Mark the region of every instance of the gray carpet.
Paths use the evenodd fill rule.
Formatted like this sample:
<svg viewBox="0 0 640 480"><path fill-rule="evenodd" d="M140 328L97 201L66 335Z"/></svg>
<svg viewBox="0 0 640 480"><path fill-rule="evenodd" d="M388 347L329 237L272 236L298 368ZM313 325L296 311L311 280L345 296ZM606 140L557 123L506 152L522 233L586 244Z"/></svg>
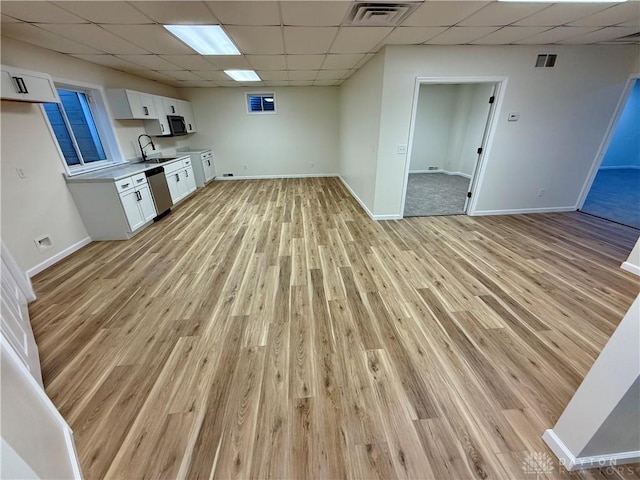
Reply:
<svg viewBox="0 0 640 480"><path fill-rule="evenodd" d="M417 216L451 215L464 214L464 207L470 179L459 176L448 175L439 173L424 173L422 174L409 174L404 217Z"/></svg>
<svg viewBox="0 0 640 480"><path fill-rule="evenodd" d="M640 229L640 169L619 169L617 170L599 170L581 211L626 225Z"/></svg>

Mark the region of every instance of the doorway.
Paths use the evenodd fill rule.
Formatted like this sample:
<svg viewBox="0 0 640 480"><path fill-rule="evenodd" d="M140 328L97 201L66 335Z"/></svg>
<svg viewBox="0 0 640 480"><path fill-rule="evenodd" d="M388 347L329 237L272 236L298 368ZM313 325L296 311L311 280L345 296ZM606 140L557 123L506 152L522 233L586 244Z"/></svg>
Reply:
<svg viewBox="0 0 640 480"><path fill-rule="evenodd" d="M594 179L580 211L625 225L640 229L640 81L633 78L620 114L609 136L609 141Z"/></svg>
<svg viewBox="0 0 640 480"><path fill-rule="evenodd" d="M469 206L469 196L486 146L498 84L494 82L440 83L420 83L417 88L417 97L414 103L414 115L408 160L408 168L403 217L465 214Z"/></svg>

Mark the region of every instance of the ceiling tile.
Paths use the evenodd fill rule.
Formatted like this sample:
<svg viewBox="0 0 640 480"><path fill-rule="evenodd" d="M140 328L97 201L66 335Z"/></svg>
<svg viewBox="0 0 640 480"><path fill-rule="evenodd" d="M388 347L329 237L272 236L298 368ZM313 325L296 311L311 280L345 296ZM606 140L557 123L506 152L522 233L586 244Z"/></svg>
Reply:
<svg viewBox="0 0 640 480"><path fill-rule="evenodd" d="M143 14L125 2L119 1L63 1L55 3L57 6L89 21L100 24L144 24L153 23L153 21Z"/></svg>
<svg viewBox="0 0 640 480"><path fill-rule="evenodd" d="M318 80L314 81L314 86L335 86L339 84L341 80Z"/></svg>
<svg viewBox="0 0 640 480"><path fill-rule="evenodd" d="M1 5L2 13L18 19L33 23L87 23L87 20L68 12L49 2L42 1L37 3L30 1L2 1ZM33 7L37 4L37 8Z"/></svg>
<svg viewBox="0 0 640 480"><path fill-rule="evenodd" d="M14 18L4 14L0 14L0 20L2 24L9 23L18 23L22 22L21 20Z"/></svg>
<svg viewBox="0 0 640 480"><path fill-rule="evenodd" d="M210 63L216 67L221 70L232 69L252 69L252 67L244 56L237 56L207 56L203 57Z"/></svg>
<svg viewBox="0 0 640 480"><path fill-rule="evenodd" d="M281 25L280 16L278 8L278 2L272 1L211 1L206 3L209 8L222 24L229 25L256 25L277 26Z"/></svg>
<svg viewBox="0 0 640 480"><path fill-rule="evenodd" d="M166 29L159 25L105 25L104 28L116 35L133 43L155 54L194 54L192 49L172 35Z"/></svg>
<svg viewBox="0 0 640 480"><path fill-rule="evenodd" d="M317 80L337 80L341 79L351 71L349 70L320 70L318 73Z"/></svg>
<svg viewBox="0 0 640 480"><path fill-rule="evenodd" d="M280 54L284 53L284 46L281 27L269 26L226 26L226 31L240 51L244 54Z"/></svg>
<svg viewBox="0 0 640 480"><path fill-rule="evenodd" d="M355 67L365 56L362 54L328 54L325 59L324 63L322 65L321 69L331 69L335 70L344 69L350 69Z"/></svg>
<svg viewBox="0 0 640 480"><path fill-rule="evenodd" d="M99 54L103 51L73 41L28 23L21 23L2 24L2 35L17 39L21 41L59 52L71 54Z"/></svg>
<svg viewBox="0 0 640 480"><path fill-rule="evenodd" d="M139 66L126 61L113 55L103 54L101 55L72 55L75 57L96 64L101 65L119 70L127 71L140 70Z"/></svg>
<svg viewBox="0 0 640 480"><path fill-rule="evenodd" d="M208 81L202 80L204 81L188 81L182 82L183 87L198 88L204 88L217 86L217 82Z"/></svg>
<svg viewBox="0 0 640 480"><path fill-rule="evenodd" d="M544 3L521 3L493 2L459 23L458 26L502 26L511 24L542 10L551 4Z"/></svg>
<svg viewBox="0 0 640 480"><path fill-rule="evenodd" d="M295 87L299 87L312 86L314 85L314 81L295 81L291 80L293 81L289 81L289 85Z"/></svg>
<svg viewBox="0 0 640 480"><path fill-rule="evenodd" d="M274 80L270 80L272 81L266 81L263 83L267 86L272 87L285 86L289 86L289 82L287 81L280 80L276 81Z"/></svg>
<svg viewBox="0 0 640 480"><path fill-rule="evenodd" d="M92 24L39 24L37 25L47 30L75 41L102 51L106 53L117 54L144 54L149 52L111 33L98 25Z"/></svg>
<svg viewBox="0 0 640 480"><path fill-rule="evenodd" d="M168 70L166 71L158 71L158 73L165 75L174 79L181 80L189 80L196 81L203 80L197 76L193 73L189 71L181 70Z"/></svg>
<svg viewBox="0 0 640 480"><path fill-rule="evenodd" d="M331 48L330 53L367 53L373 50L393 29L392 27L341 27Z"/></svg>
<svg viewBox="0 0 640 480"><path fill-rule="evenodd" d="M286 58L287 66L289 70L315 70L319 69L325 59L325 55L287 55Z"/></svg>
<svg viewBox="0 0 640 480"><path fill-rule="evenodd" d="M602 10L608 8L608 4L596 3L565 3L563 4L555 4L523 19L513 24L520 26L559 26L568 23Z"/></svg>
<svg viewBox="0 0 640 480"><path fill-rule="evenodd" d="M204 2L198 1L138 1L134 2L130 2L133 6L155 21L162 24L218 24L218 21L207 7Z"/></svg>
<svg viewBox="0 0 640 480"><path fill-rule="evenodd" d="M591 32L597 29L599 27L557 27L515 42L517 44L529 44L542 45L553 44L569 38Z"/></svg>
<svg viewBox="0 0 640 480"><path fill-rule="evenodd" d="M202 79L210 81L214 81L227 80L229 77L222 71L193 71L193 73Z"/></svg>
<svg viewBox="0 0 640 480"><path fill-rule="evenodd" d="M340 25L351 4L350 2L342 1L334 1L330 2L324 1L284 1L280 3L282 15L283 24L291 26L336 26Z"/></svg>
<svg viewBox="0 0 640 480"><path fill-rule="evenodd" d="M285 55L247 55L246 57L249 62L254 70L286 70L286 66Z"/></svg>
<svg viewBox="0 0 640 480"><path fill-rule="evenodd" d="M481 45L502 45L509 44L540 33L549 29L549 27L515 27L507 26L490 34L469 43Z"/></svg>
<svg viewBox="0 0 640 480"><path fill-rule="evenodd" d="M354 68L357 69L358 69L368 62L369 60L375 56L375 54L371 53L367 54L365 54L361 60L356 64Z"/></svg>
<svg viewBox="0 0 640 480"><path fill-rule="evenodd" d="M321 54L326 53L335 38L338 28L336 27L284 27L284 33L285 47L287 54Z"/></svg>
<svg viewBox="0 0 640 480"><path fill-rule="evenodd" d="M448 27L396 27L384 40L384 45L396 45L421 44L446 30Z"/></svg>
<svg viewBox="0 0 640 480"><path fill-rule="evenodd" d="M171 82L175 81L175 79L166 75L154 71L144 70L139 70L131 73L141 77L157 81L168 84Z"/></svg>
<svg viewBox="0 0 640 480"><path fill-rule="evenodd" d="M172 63L157 55L117 55L121 59L134 64L138 66L138 69L159 70L182 70L182 68Z"/></svg>
<svg viewBox="0 0 640 480"><path fill-rule="evenodd" d="M202 56L198 54L193 55L162 55L161 57L168 61L183 68L187 70L213 70L217 68L215 67Z"/></svg>
<svg viewBox="0 0 640 480"><path fill-rule="evenodd" d="M497 30L497 27L452 27L441 34L427 41L426 44L435 44L450 45L470 43Z"/></svg>
<svg viewBox="0 0 640 480"><path fill-rule="evenodd" d="M402 23L402 26L415 26L419 27L432 26L452 26L468 17L489 3L481 1L452 1L448 2L432 1L426 1Z"/></svg>
<svg viewBox="0 0 640 480"><path fill-rule="evenodd" d="M264 80L288 80L288 71L257 71L259 77Z"/></svg>
<svg viewBox="0 0 640 480"><path fill-rule="evenodd" d="M289 80L296 80L311 81L315 80L318 74L318 70L305 70L301 71L297 70L289 70L288 74Z"/></svg>
<svg viewBox="0 0 640 480"><path fill-rule="evenodd" d="M637 28L633 27L607 27L588 33L569 38L558 42L564 44L590 44L609 41L631 34L637 33Z"/></svg>
<svg viewBox="0 0 640 480"><path fill-rule="evenodd" d="M224 87L238 87L243 85L244 84L228 79L230 80L216 82L219 86ZM258 84L262 85L262 81Z"/></svg>
<svg viewBox="0 0 640 480"><path fill-rule="evenodd" d="M636 1L629 1L629 2L618 4L594 14L585 17L570 23L571 26L608 26L620 24L625 24L631 26L636 26L640 25L640 4Z"/></svg>

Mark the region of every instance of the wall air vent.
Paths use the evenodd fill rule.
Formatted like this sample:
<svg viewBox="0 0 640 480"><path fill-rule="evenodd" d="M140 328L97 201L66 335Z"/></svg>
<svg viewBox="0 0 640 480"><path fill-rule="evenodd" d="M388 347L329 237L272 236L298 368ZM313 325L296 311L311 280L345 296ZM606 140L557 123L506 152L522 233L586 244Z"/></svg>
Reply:
<svg viewBox="0 0 640 480"><path fill-rule="evenodd" d="M536 68L551 68L555 66L557 58L557 54L538 54L535 65Z"/></svg>
<svg viewBox="0 0 640 480"><path fill-rule="evenodd" d="M421 4L423 0L418 1L398 2L355 2L348 16L349 25L356 26L397 26L403 21Z"/></svg>

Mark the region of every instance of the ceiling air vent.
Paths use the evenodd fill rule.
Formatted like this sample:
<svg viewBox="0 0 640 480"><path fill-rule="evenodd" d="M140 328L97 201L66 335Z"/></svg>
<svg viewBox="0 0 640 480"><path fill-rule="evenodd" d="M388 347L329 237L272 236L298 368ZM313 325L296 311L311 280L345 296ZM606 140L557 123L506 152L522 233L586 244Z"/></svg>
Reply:
<svg viewBox="0 0 640 480"><path fill-rule="evenodd" d="M350 25L355 26L397 26L413 12L423 1L419 1L399 2L395 3L389 2L355 2L348 16Z"/></svg>

